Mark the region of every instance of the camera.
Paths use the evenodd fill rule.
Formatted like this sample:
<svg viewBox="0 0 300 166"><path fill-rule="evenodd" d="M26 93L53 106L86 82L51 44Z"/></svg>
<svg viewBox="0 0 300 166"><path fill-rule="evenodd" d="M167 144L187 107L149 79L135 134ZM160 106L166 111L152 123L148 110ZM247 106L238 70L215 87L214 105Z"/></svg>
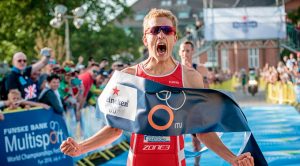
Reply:
<svg viewBox="0 0 300 166"><path fill-rule="evenodd" d="M48 48L43 48L42 50L41 48L40 54L46 57L50 57L50 49Z"/></svg>

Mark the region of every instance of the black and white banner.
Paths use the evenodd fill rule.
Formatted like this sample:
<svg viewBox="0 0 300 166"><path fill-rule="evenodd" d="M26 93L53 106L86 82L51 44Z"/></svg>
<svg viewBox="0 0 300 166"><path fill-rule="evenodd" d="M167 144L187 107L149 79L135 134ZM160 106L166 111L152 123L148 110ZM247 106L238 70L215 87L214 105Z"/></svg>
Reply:
<svg viewBox="0 0 300 166"><path fill-rule="evenodd" d="M256 165L267 165L267 164L248 126L247 121L241 109L235 101L227 95L222 92L210 89L193 89L169 87L143 78L116 71L98 99L98 107L104 115L107 125L131 132L148 135L157 136L168 136L186 134L212 132L245 132L249 133L247 138L242 146L242 152L250 152L254 156Z"/></svg>

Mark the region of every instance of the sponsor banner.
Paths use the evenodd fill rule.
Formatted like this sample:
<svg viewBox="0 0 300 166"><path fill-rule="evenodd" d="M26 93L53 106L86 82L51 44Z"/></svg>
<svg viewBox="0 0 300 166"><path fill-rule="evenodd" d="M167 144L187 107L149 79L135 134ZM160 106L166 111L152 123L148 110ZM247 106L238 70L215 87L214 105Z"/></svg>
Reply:
<svg viewBox="0 0 300 166"><path fill-rule="evenodd" d="M216 40L216 41L233 40L250 40L273 39L284 39L286 36L285 11L283 6L278 7L258 7L236 8L219 8L209 9L211 8L204 9L205 35L205 39L209 41Z"/></svg>
<svg viewBox="0 0 300 166"><path fill-rule="evenodd" d="M144 135L144 142L170 142L170 137L168 136L154 136Z"/></svg>
<svg viewBox="0 0 300 166"><path fill-rule="evenodd" d="M131 87L118 84L112 85L113 84L108 84L102 93L103 95L100 96L98 100L98 104L100 108L101 111L105 114L107 114L120 117L126 119L134 121L135 119L137 107L137 90Z"/></svg>
<svg viewBox="0 0 300 166"><path fill-rule="evenodd" d="M98 103L100 110L104 115L107 125L125 130L131 132L147 135L156 136L169 136L186 134L212 132L246 132L245 141L241 149L241 153L247 151L251 152L255 159L255 163L259 165L266 165L266 162L251 132L246 119L241 109L235 101L223 92L210 89L192 89L171 87L154 82L143 78L117 71L116 71L110 80L107 86L98 99ZM112 96L115 95L116 88L125 90L118 94L118 98L111 101ZM136 109L126 110L128 103L133 103ZM114 105L115 113L108 112ZM152 138L144 141L152 141ZM134 118L130 118L134 115ZM134 94L129 93L134 92Z"/></svg>
<svg viewBox="0 0 300 166"><path fill-rule="evenodd" d="M55 114L52 110L39 109L37 110L33 110L9 113L5 113L5 120L0 121L0 165L11 166L9 165L19 166L37 166L44 165L42 166L53 165L73 165L73 160L69 157L62 154L59 147L63 140L64 140L68 137L68 133L64 121L61 116Z"/></svg>

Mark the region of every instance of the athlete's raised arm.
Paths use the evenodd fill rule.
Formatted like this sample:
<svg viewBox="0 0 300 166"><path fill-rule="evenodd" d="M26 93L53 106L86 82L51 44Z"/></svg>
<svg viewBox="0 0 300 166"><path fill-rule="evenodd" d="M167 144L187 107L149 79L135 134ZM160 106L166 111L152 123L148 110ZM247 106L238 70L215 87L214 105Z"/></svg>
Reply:
<svg viewBox="0 0 300 166"><path fill-rule="evenodd" d="M223 143L214 131L209 133L200 133L196 134L198 139L208 147L208 148L212 150L221 157L225 160L230 163L234 166L240 166L238 165L247 166L253 166L254 164L254 160L250 153L245 153L238 156L237 156L230 151ZM203 88L203 81L202 77L200 73L188 67L184 66L183 68L184 78L184 84L186 88Z"/></svg>
<svg viewBox="0 0 300 166"><path fill-rule="evenodd" d="M104 146L111 143L120 137L122 133L122 129L114 128L109 126L105 126L99 131L95 134L89 138L79 143L77 143L74 139L69 137L67 140L63 141L60 147L61 151L66 155L73 156L78 156L80 155L96 149L102 146ZM123 72L125 72L129 74L135 74L135 67L130 67L123 70Z"/></svg>

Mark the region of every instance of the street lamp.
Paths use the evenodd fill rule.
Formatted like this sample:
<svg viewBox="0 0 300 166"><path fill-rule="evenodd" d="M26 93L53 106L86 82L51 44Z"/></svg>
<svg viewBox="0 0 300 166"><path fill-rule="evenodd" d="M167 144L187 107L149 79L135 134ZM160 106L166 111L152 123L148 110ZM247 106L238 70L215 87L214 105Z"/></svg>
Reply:
<svg viewBox="0 0 300 166"><path fill-rule="evenodd" d="M67 15L67 7L63 5L56 5L54 9L54 15L55 17L50 21L50 25L55 28L60 28L64 22L65 24L65 38L66 60L70 60L71 56L70 46L69 31L69 23L68 19L73 19L73 23L76 28L78 29L83 25L84 21L81 17L83 17L86 12L86 10L82 7L78 7L73 10L72 11L73 15Z"/></svg>

